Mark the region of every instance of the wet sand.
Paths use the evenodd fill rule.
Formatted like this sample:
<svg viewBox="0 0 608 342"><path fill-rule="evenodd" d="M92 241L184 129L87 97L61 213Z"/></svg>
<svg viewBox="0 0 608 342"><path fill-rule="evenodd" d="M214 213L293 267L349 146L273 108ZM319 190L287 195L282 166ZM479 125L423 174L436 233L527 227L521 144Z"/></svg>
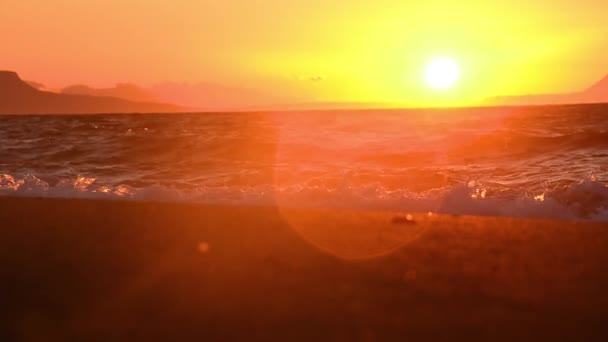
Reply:
<svg viewBox="0 0 608 342"><path fill-rule="evenodd" d="M322 341L384 341L388 340L475 341L608 340L608 229L607 224L480 217L469 217L384 213L179 204L46 199L0 198L0 341Z"/></svg>

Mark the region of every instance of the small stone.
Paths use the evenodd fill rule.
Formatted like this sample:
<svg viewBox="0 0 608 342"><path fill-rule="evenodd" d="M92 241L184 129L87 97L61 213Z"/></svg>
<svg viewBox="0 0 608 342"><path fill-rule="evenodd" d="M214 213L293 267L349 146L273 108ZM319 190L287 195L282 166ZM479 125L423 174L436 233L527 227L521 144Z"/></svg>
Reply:
<svg viewBox="0 0 608 342"><path fill-rule="evenodd" d="M208 253L210 249L210 247L208 243L204 242L200 242L198 245L198 251L202 254Z"/></svg>
<svg viewBox="0 0 608 342"><path fill-rule="evenodd" d="M397 215L392 218L392 223L395 224L416 224L416 222L414 219L413 215L409 214L405 214L407 215Z"/></svg>

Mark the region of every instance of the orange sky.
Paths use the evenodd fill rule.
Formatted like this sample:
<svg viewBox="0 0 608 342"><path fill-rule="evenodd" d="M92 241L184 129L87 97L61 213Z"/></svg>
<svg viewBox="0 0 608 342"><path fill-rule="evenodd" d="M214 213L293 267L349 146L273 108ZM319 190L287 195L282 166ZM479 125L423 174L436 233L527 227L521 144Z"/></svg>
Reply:
<svg viewBox="0 0 608 342"><path fill-rule="evenodd" d="M52 87L81 83L97 86L108 86L120 81L149 85L167 80L185 82L208 81L254 89L278 96L295 94L304 99L324 101L350 101L396 102L417 105L437 104L465 104L495 95L572 91L589 85L608 72L608 25L606 21L608 0L469 1L309 0L161 0L21 0L17 1L0 1L0 68L18 71L26 79L38 81ZM425 87L421 77L425 63L437 56L450 56L460 63L462 70L461 82L451 90L441 92Z"/></svg>

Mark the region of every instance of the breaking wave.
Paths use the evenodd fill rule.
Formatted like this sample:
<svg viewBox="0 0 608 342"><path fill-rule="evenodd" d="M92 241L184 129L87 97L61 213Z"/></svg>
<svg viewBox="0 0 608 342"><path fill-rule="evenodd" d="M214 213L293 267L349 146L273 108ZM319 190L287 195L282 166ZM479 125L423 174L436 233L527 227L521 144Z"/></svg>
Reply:
<svg viewBox="0 0 608 342"><path fill-rule="evenodd" d="M52 185L32 175L14 176L0 173L0 195L11 196L58 198L81 198L92 199L210 203L237 205L276 205L294 207L310 207L364 210L380 210L422 212L429 212L441 214L495 216L581 220L608 221L608 185L591 178L538 193L517 192L511 191L507 193L502 188L498 195L490 195L494 190L477 181L421 192L413 192L403 189L390 190L378 185L369 185L356 188L351 186L332 188L324 186L297 185L279 188L268 185L233 187L202 187L187 190L158 185L141 188L135 188L126 184L112 185L99 184L95 178L80 176L73 179L64 179Z"/></svg>

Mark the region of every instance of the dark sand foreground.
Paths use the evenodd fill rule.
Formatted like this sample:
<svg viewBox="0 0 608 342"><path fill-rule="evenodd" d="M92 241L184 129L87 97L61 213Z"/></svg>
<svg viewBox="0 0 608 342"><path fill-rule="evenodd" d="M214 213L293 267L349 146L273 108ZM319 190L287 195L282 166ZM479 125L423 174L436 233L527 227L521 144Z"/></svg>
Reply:
<svg viewBox="0 0 608 342"><path fill-rule="evenodd" d="M378 341L498 341L608 341L608 227L601 223L573 223L553 221L414 215L413 220L390 213L371 213L179 204L0 198L0 341L8 341Z"/></svg>

